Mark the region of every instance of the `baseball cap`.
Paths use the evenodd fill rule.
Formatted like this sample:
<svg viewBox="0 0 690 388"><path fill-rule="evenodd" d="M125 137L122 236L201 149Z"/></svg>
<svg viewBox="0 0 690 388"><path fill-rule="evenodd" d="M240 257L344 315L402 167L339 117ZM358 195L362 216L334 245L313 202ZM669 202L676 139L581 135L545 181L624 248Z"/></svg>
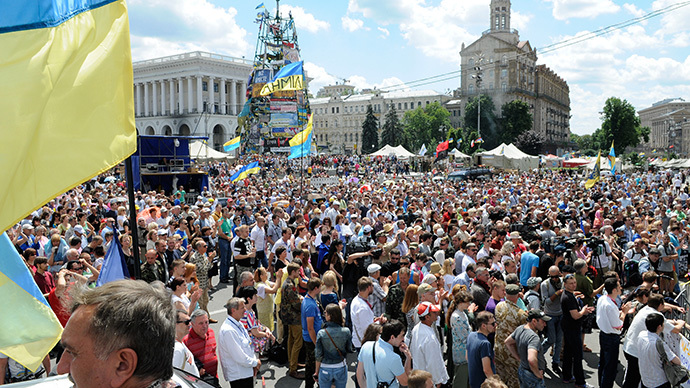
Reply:
<svg viewBox="0 0 690 388"><path fill-rule="evenodd" d="M542 310L537 309L533 309L528 312L527 319L529 321L533 319L541 319L545 321L547 321L551 320L551 317L547 316Z"/></svg>
<svg viewBox="0 0 690 388"><path fill-rule="evenodd" d="M382 267L378 264L374 263L372 264L370 264L367 268L368 273L374 273L380 270L381 268Z"/></svg>
<svg viewBox="0 0 690 388"><path fill-rule="evenodd" d="M420 318L425 316L432 312L440 312L439 308L435 305L429 302L421 302L417 307L417 311Z"/></svg>
<svg viewBox="0 0 690 388"><path fill-rule="evenodd" d="M509 295L517 295L521 291L521 287L519 285L515 284L508 284L506 287L506 293Z"/></svg>
<svg viewBox="0 0 690 388"><path fill-rule="evenodd" d="M362 228L364 234L365 233L370 233L372 231L372 227L370 225L366 225Z"/></svg>
<svg viewBox="0 0 690 388"><path fill-rule="evenodd" d="M431 285L427 283L423 283L418 287L417 294L418 292L418 296L420 296L428 292L433 291L433 289Z"/></svg>
<svg viewBox="0 0 690 388"><path fill-rule="evenodd" d="M527 286L528 288L532 288L536 286L537 285L541 284L542 280L542 278L540 277L530 277L527 282Z"/></svg>

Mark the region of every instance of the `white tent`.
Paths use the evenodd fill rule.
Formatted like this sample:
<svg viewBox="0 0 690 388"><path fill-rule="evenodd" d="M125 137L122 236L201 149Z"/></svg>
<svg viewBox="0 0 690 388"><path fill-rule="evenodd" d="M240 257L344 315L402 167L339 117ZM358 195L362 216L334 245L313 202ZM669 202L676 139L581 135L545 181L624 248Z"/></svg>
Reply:
<svg viewBox="0 0 690 388"><path fill-rule="evenodd" d="M210 159L232 159L235 157L229 154L217 151L205 144L201 141L195 141L189 144L190 152L190 157L193 159L205 160Z"/></svg>
<svg viewBox="0 0 690 388"><path fill-rule="evenodd" d="M386 145L379 150L371 154L373 156L383 156L381 157L395 156L400 159L407 159L416 155L412 153L407 150L401 145L397 146L398 147L393 147L389 145Z"/></svg>
<svg viewBox="0 0 690 388"><path fill-rule="evenodd" d="M476 154L481 157L481 163L486 165L504 169L515 169L525 171L535 169L539 167L539 157L526 154L512 144L507 145L503 143L494 149Z"/></svg>
<svg viewBox="0 0 690 388"><path fill-rule="evenodd" d="M457 159L471 159L471 157L470 156L463 153L457 149L453 149L450 153L449 155L451 155L455 157Z"/></svg>

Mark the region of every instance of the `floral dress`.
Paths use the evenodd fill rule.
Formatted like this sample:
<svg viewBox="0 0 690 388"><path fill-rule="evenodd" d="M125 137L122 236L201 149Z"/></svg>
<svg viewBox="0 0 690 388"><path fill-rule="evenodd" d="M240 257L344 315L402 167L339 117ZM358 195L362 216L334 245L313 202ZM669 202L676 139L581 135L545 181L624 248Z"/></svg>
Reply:
<svg viewBox="0 0 690 388"><path fill-rule="evenodd" d="M267 342L267 338L258 338L253 335L251 331L255 327L261 330L265 328L259 321L256 316L253 310L246 310L243 316L240 321L248 332L251 339L253 348L256 353L261 353L265 350Z"/></svg>

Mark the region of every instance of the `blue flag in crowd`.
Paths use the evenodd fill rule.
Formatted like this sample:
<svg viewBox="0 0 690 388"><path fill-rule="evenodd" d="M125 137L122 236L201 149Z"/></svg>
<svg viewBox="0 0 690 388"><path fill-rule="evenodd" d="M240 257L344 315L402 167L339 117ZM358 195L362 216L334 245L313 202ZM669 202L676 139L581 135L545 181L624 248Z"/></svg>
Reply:
<svg viewBox="0 0 690 388"><path fill-rule="evenodd" d="M97 280L96 287L101 286L109 282L119 280L130 278L126 263L117 232L116 233L105 256L101 271Z"/></svg>

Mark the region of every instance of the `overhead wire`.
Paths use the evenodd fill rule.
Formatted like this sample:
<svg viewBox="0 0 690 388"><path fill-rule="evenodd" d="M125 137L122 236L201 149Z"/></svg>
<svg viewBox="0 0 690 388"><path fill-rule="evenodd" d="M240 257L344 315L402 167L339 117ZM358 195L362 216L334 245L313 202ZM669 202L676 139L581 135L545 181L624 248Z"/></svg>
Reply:
<svg viewBox="0 0 690 388"><path fill-rule="evenodd" d="M610 33L642 22L662 15L690 5L690 0L681 2L675 3L635 18L607 26L580 36L577 36L544 46L537 50L542 54L549 53L602 36ZM381 87L380 90L387 92L397 91L446 81L456 79L456 77L447 77L450 75L456 75L459 73L472 71L472 69L462 69L414 80L407 82ZM520 53L517 55L529 55L529 53ZM437 79L437 78L445 77L447 78Z"/></svg>

